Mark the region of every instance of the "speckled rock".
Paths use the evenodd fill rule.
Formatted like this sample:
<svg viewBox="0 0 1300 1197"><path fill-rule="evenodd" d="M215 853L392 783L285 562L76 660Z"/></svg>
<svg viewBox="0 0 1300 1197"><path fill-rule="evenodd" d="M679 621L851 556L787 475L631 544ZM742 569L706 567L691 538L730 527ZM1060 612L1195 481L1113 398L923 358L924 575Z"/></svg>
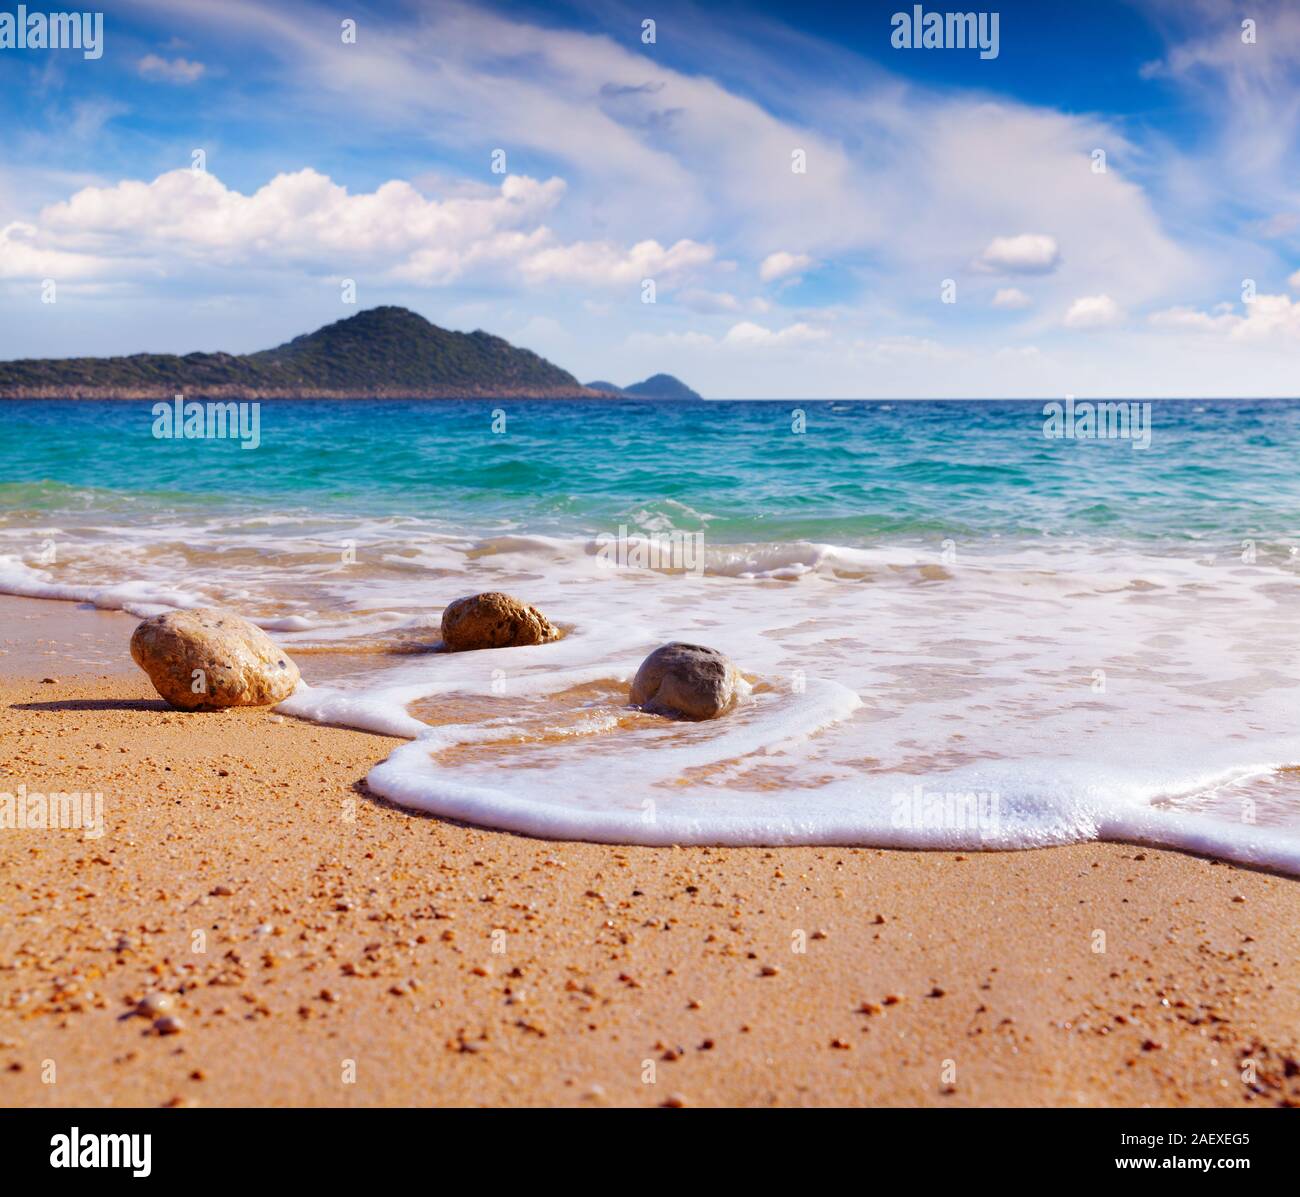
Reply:
<svg viewBox="0 0 1300 1197"><path fill-rule="evenodd" d="M300 678L299 668L260 628L236 614L217 608L169 612L141 622L134 631L130 644L132 658L146 672L159 694L172 706L186 710L211 710L237 706L266 706L282 701L293 692Z"/></svg>
<svg viewBox="0 0 1300 1197"><path fill-rule="evenodd" d="M719 651L702 646L673 642L656 649L643 661L632 683L631 702L652 713L701 720L715 718L729 710L735 701L737 673L731 661Z"/></svg>
<svg viewBox="0 0 1300 1197"><path fill-rule="evenodd" d="M488 592L454 600L443 612L441 626L444 645L451 651L460 651L542 644L559 638L560 633L538 609L503 593Z"/></svg>

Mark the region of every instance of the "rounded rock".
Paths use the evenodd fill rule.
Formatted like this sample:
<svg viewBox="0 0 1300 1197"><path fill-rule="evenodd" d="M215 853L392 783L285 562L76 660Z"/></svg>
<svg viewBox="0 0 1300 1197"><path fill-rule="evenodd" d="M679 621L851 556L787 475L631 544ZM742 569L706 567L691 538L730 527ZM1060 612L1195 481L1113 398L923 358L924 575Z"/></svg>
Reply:
<svg viewBox="0 0 1300 1197"><path fill-rule="evenodd" d="M142 1015L152 1018L157 1018L171 1012L175 1005L174 1000L170 995L155 991L146 994L140 999L137 1005L137 1011Z"/></svg>
<svg viewBox="0 0 1300 1197"><path fill-rule="evenodd" d="M537 609L501 592L488 592L457 599L448 605L442 615L441 627L443 643L450 652L535 645L559 639L560 631Z"/></svg>
<svg viewBox="0 0 1300 1197"><path fill-rule="evenodd" d="M700 720L716 718L729 710L735 701L737 672L731 661L719 651L701 646L675 642L659 647L645 659L638 670L631 687L631 702L650 713Z"/></svg>
<svg viewBox="0 0 1300 1197"><path fill-rule="evenodd" d="M184 710L211 710L242 706L267 706L281 701L294 692L300 677L298 667L259 627L231 612L213 607L164 613L141 622L134 631L130 646L132 658L148 675L156 690L171 706Z"/></svg>

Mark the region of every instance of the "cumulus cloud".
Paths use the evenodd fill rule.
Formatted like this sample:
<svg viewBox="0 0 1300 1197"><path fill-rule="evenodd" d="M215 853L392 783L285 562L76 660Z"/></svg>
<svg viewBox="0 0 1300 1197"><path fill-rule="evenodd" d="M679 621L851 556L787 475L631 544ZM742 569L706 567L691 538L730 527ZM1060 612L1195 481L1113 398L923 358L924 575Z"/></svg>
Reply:
<svg viewBox="0 0 1300 1197"><path fill-rule="evenodd" d="M1069 308L1064 318L1064 323L1067 328L1083 330L1109 327L1119 323L1123 318L1123 312L1117 303L1107 294L1077 298Z"/></svg>
<svg viewBox="0 0 1300 1197"><path fill-rule="evenodd" d="M812 262L812 258L805 254L777 251L766 256L761 263L759 269L759 277L764 282L770 282L796 273L807 268Z"/></svg>
<svg viewBox="0 0 1300 1197"><path fill-rule="evenodd" d="M291 268L333 277L360 269L416 285L444 285L488 268L528 284L573 283L604 289L635 285L647 277L668 288L714 259L713 247L682 239L667 247L648 239L626 248L610 241L562 242L543 221L565 194L565 182L507 175L495 191L440 200L427 198L404 180L387 181L372 192L355 194L315 170L279 174L250 196L234 191L209 172L182 170L169 172L150 182L127 180L110 187L88 187L44 210L35 225L8 226L0 246L26 249L14 266L8 253L0 254L11 276L106 274L126 277L153 272L165 274L188 262L220 268Z"/></svg>
<svg viewBox="0 0 1300 1197"><path fill-rule="evenodd" d="M94 279L106 273L103 263L92 256L66 252L50 245L44 245L39 242L39 231L36 226L22 222L14 222L0 229L0 279Z"/></svg>
<svg viewBox="0 0 1300 1197"><path fill-rule="evenodd" d="M1005 273L1036 274L1045 274L1055 269L1060 260L1059 246L1054 237L1048 235L1026 233L1015 236L994 238L985 249L978 260L977 265L986 270Z"/></svg>
<svg viewBox="0 0 1300 1197"><path fill-rule="evenodd" d="M714 248L683 238L667 248L654 240L641 241L626 250L611 242L585 242L541 248L523 255L518 266L525 278L534 283L557 281L602 287L613 286L634 286L645 280L653 280L657 286L673 286L684 276L711 263L715 255Z"/></svg>
<svg viewBox="0 0 1300 1197"><path fill-rule="evenodd" d="M173 59L168 59L152 53L144 56L137 62L137 68L140 75L147 79L175 84L188 84L196 82L204 75L206 68L202 62L194 61L179 56Z"/></svg>
<svg viewBox="0 0 1300 1197"><path fill-rule="evenodd" d="M998 289L992 299L992 307L1008 310L1016 310L1031 307L1033 302L1030 296L1020 289L1012 287Z"/></svg>
<svg viewBox="0 0 1300 1197"><path fill-rule="evenodd" d="M742 321L732 326L723 339L724 345L754 347L779 347L825 339L828 335L825 330L818 329L802 321L775 331L750 321Z"/></svg>
<svg viewBox="0 0 1300 1197"><path fill-rule="evenodd" d="M1228 304L1221 305L1212 312L1199 311L1188 307L1177 307L1154 313L1150 318L1151 325L1160 329L1203 334L1227 338L1237 342L1260 342L1276 339L1300 339L1300 303L1285 295L1260 295L1244 305L1245 315L1236 314Z"/></svg>

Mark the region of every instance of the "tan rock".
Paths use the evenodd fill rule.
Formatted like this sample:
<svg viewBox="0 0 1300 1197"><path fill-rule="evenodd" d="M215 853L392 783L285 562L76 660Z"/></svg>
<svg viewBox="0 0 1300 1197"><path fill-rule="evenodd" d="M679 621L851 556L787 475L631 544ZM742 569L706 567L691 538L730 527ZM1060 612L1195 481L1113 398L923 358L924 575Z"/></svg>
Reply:
<svg viewBox="0 0 1300 1197"><path fill-rule="evenodd" d="M131 639L131 656L149 676L158 693L172 706L186 710L210 710L238 706L266 706L282 701L294 691L300 677L298 666L259 627L231 612L214 607L165 613L139 623Z"/></svg>
<svg viewBox="0 0 1300 1197"><path fill-rule="evenodd" d="M457 599L447 606L442 615L441 628L444 645L451 651L512 647L545 643L560 638L560 631L537 609L503 593L489 592Z"/></svg>
<svg viewBox="0 0 1300 1197"><path fill-rule="evenodd" d="M662 646L650 654L640 666L631 686L631 702L652 713L701 720L715 718L729 710L735 701L737 672L730 660L719 651L701 646L673 642Z"/></svg>

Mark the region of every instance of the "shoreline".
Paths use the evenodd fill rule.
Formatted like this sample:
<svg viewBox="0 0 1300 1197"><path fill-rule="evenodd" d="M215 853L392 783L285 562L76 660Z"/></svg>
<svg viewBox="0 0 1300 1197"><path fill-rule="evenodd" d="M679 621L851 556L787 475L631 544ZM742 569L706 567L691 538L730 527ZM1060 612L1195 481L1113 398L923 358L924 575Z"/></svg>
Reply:
<svg viewBox="0 0 1300 1197"><path fill-rule="evenodd" d="M399 740L253 710L190 714L167 710L125 651L134 618L112 611L90 628L74 604L6 599L0 609L24 635L0 657L0 731L6 780L36 789L103 791L107 834L94 841L73 830L0 831L0 870L8 914L0 935L0 1105L1191 1105L1300 1105L1300 890L1292 879L1173 852L1101 842L1013 852L922 852L864 848L645 848L531 839L414 814L369 795L363 777ZM172 994L182 1032L159 1036L127 1003L156 988ZM44 1061L55 1062L56 1083L42 1083Z"/></svg>
<svg viewBox="0 0 1300 1197"><path fill-rule="evenodd" d="M0 402L173 402L179 394L187 401L308 401L349 402L493 400L512 401L584 401L617 400L619 396L587 389L488 389L469 391L452 388L380 388L362 391L300 388L187 387L180 382L173 388L74 387L0 387ZM697 400L651 400L650 402L701 402ZM629 401L646 402L635 396L628 396Z"/></svg>

